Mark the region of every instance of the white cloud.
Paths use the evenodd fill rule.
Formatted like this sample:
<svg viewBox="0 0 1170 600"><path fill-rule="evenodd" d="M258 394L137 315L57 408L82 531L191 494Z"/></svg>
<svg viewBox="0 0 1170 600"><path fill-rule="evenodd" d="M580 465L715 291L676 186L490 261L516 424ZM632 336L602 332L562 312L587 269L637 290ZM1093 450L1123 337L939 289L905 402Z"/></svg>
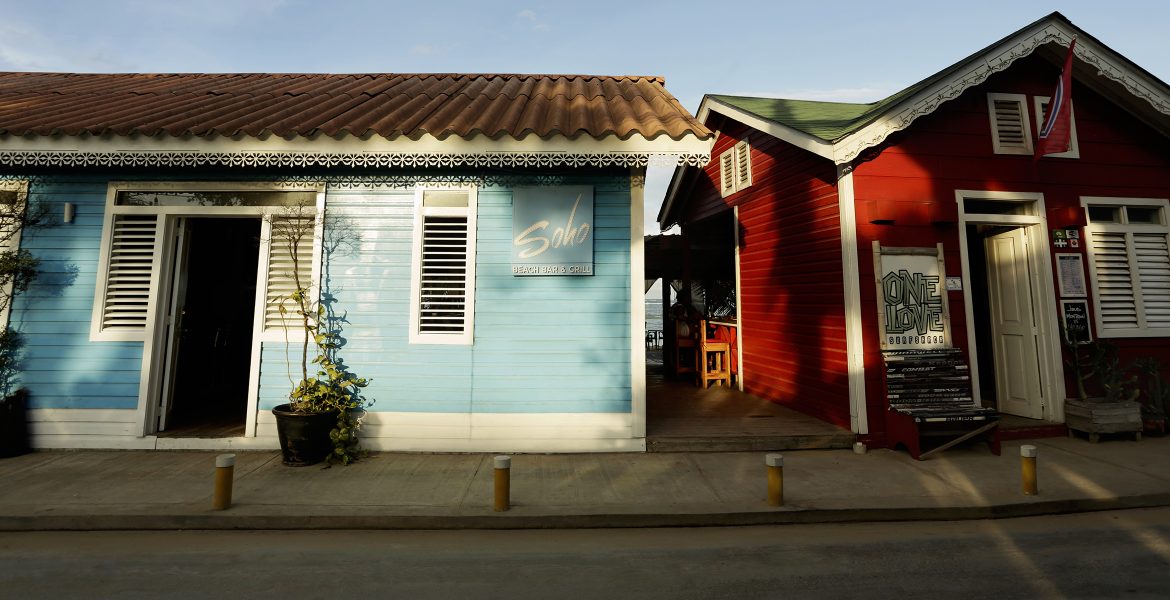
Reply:
<svg viewBox="0 0 1170 600"><path fill-rule="evenodd" d="M418 44L409 49L409 54L417 56L428 56L432 55L436 52L436 48L432 45L428 44Z"/></svg>
<svg viewBox="0 0 1170 600"><path fill-rule="evenodd" d="M8 18L5 23L0 23L0 69L14 71L112 71L127 70L127 65L101 45L90 47L67 47L33 27Z"/></svg>
<svg viewBox="0 0 1170 600"><path fill-rule="evenodd" d="M539 19L536 12L530 9L522 9L516 16L521 19L528 22L533 30L544 30L548 29L548 25Z"/></svg>

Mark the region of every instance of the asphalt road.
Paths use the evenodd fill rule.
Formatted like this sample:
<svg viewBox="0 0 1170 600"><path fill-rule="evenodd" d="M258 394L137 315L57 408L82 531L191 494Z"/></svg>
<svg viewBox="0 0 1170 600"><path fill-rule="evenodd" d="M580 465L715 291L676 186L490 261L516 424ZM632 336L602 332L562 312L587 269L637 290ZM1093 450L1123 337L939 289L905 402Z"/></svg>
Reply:
<svg viewBox="0 0 1170 600"><path fill-rule="evenodd" d="M556 531L154 532L28 533L0 534L0 598L50 598L444 598L640 598L982 598L1170 598L1170 508L990 521L778 526L733 528Z"/></svg>

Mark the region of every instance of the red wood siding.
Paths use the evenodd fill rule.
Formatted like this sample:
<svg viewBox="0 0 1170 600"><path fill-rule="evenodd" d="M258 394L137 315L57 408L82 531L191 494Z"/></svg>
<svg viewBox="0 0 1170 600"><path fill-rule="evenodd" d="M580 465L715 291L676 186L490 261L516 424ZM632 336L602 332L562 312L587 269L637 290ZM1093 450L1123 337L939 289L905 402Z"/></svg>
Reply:
<svg viewBox="0 0 1170 600"><path fill-rule="evenodd" d="M738 124L724 121L712 154L714 159L702 174L702 183L688 200L687 220L692 221L738 205L740 225L740 299L744 383L747 391L846 428L850 427L839 218L835 166L830 162ZM719 194L719 154L746 136L751 146L752 186L722 199Z"/></svg>
<svg viewBox="0 0 1170 600"><path fill-rule="evenodd" d="M871 241L894 246L931 246L940 241L945 245L947 274L961 274L959 233L954 221L956 189L1043 193L1049 229L1083 225L1082 196L1170 198L1170 142L1100 96L1074 81L1072 92L1081 159L1046 158L1036 162L1027 156L993 154L986 95L989 91L1028 94L1029 116L1035 138L1032 96L1050 96L1058 68L1036 57L1028 57L914 123L911 129L891 137L877 156L855 166L854 182L858 213L859 254L869 425L876 439L881 437L883 396ZM1124 355L1153 354L1170 363L1170 343L1165 339L1115 340ZM949 293L954 345L968 349L962 293ZM871 224L871 218L894 218L894 225ZM950 224L932 224L931 220L942 220L950 213ZM1069 393L1076 389L1068 380Z"/></svg>

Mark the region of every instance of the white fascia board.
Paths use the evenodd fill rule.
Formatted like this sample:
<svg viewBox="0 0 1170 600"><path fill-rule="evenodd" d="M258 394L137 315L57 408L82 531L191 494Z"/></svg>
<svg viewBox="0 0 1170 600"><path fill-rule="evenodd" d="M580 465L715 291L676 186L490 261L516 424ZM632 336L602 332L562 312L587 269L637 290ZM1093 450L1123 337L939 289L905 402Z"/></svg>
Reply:
<svg viewBox="0 0 1170 600"><path fill-rule="evenodd" d="M599 139L584 135L571 139L560 135L545 140L533 134L520 139L508 137L495 139L480 135L467 139L454 135L441 139L427 134L416 140L403 137L388 139L378 136L363 138L348 136L339 139L326 136L285 138L274 136L263 138L194 137L180 138L169 136L49 136L27 137L0 136L0 153L77 153L91 156L94 163L110 155L127 154L263 154L268 153L302 155L407 155L450 156L471 155L484 156L518 154L523 155L562 155L571 156L615 154L653 156L668 164L705 162L714 141L688 135L677 141L663 134L651 139L636 134L624 140L612 135Z"/></svg>
<svg viewBox="0 0 1170 600"><path fill-rule="evenodd" d="M660 231L665 231L666 227L665 220L670 213L684 178L688 166L684 165L680 165L675 167L663 202L656 219L659 225Z"/></svg>
<svg viewBox="0 0 1170 600"><path fill-rule="evenodd" d="M698 119L705 124L710 112L716 112L806 151L831 160L834 158L833 144L829 142L798 130L763 118L756 115L710 97L706 97L700 107Z"/></svg>

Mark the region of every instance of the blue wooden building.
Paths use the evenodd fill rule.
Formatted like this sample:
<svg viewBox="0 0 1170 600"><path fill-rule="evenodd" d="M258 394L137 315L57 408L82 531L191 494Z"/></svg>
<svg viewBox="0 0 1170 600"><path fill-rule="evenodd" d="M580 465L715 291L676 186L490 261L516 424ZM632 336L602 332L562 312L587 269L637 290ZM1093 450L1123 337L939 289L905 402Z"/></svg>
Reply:
<svg viewBox="0 0 1170 600"><path fill-rule="evenodd" d="M355 373L372 379L366 395L375 400L361 430L365 447L377 450L504 451L637 451L645 448L643 197L645 166L655 161L701 165L708 160L713 134L684 110L657 78L527 75L111 75L0 73L0 172L3 187L51 210L52 226L24 232L19 244L41 260L41 275L5 317L24 336L19 382L29 390L32 445L57 448L273 448L276 443L271 407L283 403L299 373L298 329L279 304L294 288L294 264L323 301L344 342L339 355ZM288 244L281 226L307 218L314 231L298 245Z"/></svg>

